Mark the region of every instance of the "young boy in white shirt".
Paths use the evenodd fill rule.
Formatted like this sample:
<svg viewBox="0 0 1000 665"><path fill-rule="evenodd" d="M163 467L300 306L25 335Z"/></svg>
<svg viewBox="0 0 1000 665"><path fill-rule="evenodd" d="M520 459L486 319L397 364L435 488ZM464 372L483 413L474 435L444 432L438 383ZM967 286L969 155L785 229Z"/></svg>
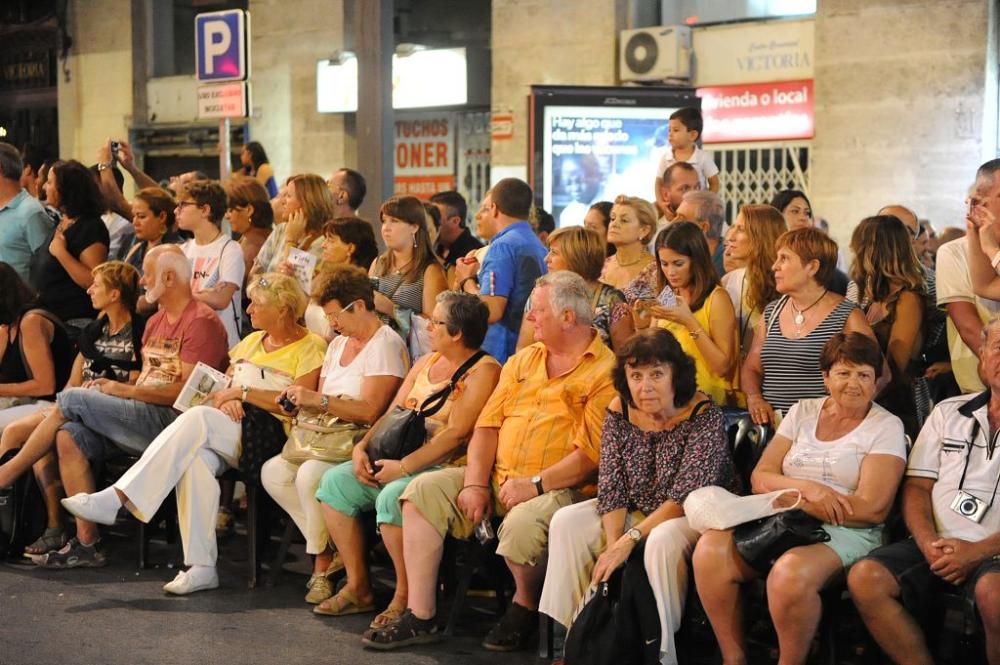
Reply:
<svg viewBox="0 0 1000 665"><path fill-rule="evenodd" d="M663 174L669 166L678 161L690 163L698 172L701 188L715 192L719 190L718 169L710 152L700 149L695 143L702 133L703 121L701 112L698 108L684 107L670 115L668 123L668 141L670 148L663 153L658 164L655 187L657 205L662 212L667 201L661 200L663 186Z"/></svg>

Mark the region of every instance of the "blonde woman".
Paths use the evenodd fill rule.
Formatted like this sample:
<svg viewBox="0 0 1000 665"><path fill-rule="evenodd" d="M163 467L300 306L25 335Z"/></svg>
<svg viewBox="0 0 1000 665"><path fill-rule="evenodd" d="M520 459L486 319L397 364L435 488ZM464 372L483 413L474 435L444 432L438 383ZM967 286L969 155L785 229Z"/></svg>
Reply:
<svg viewBox="0 0 1000 665"><path fill-rule="evenodd" d="M545 258L548 272L566 270L577 273L585 280L595 314L593 324L606 344L613 349L619 349L635 330L625 298L621 291L600 281L600 274L606 258L604 239L595 231L579 226L571 226L555 230L549 237L549 251ZM522 324L517 347L519 351L534 342L534 327L525 317Z"/></svg>
<svg viewBox="0 0 1000 665"><path fill-rule="evenodd" d="M262 272L279 271L292 275L291 267L287 262L290 249L296 249L308 252L319 259L323 251L323 229L326 223L336 216L330 192L323 178L315 174L302 174L291 177L286 185L282 201L283 209L288 221L274 229L267 243L261 249L259 256L267 258L267 264L257 260L251 273L251 278Z"/></svg>
<svg viewBox="0 0 1000 665"><path fill-rule="evenodd" d="M754 329L765 306L779 297L772 268L777 256L776 241L787 229L786 220L777 209L769 205L748 204L741 207L726 239L726 255L728 260L737 262L742 266L725 274L720 281L732 301L740 334L739 339L744 355L750 349Z"/></svg>
<svg viewBox="0 0 1000 665"><path fill-rule="evenodd" d="M616 250L615 254L607 258L600 278L602 282L622 290L632 282L646 273L655 273L655 267L652 255L647 251L647 247L656 230L656 211L651 203L641 198L621 195L616 198L612 207L606 242L615 246Z"/></svg>

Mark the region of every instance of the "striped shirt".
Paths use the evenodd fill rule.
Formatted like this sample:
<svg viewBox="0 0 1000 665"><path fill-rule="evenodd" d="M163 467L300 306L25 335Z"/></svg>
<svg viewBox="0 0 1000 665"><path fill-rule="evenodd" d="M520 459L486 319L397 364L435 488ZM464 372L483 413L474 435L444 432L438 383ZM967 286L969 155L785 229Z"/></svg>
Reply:
<svg viewBox="0 0 1000 665"><path fill-rule="evenodd" d="M778 318L789 298L784 297L767 305L764 311L765 337L761 353L761 363L763 372L762 393L764 398L773 408L786 413L789 408L801 399L821 397L827 394L819 364L819 360L823 347L832 336L843 331L848 318L856 307L855 303L845 300L841 301L816 328L802 338L792 339L782 335Z"/></svg>
<svg viewBox="0 0 1000 665"><path fill-rule="evenodd" d="M423 312L423 292L424 278L422 273L418 280L411 282L403 282L403 275L393 272L380 276L378 290L391 299L393 303L399 307L411 310L419 314Z"/></svg>

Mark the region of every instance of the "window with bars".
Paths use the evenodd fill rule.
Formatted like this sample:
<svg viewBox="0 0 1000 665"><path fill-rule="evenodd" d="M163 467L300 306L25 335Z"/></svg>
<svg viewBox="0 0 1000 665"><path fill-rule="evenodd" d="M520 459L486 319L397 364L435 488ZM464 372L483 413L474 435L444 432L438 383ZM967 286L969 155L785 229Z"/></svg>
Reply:
<svg viewBox="0 0 1000 665"><path fill-rule="evenodd" d="M720 194L726 206L727 219L732 221L742 205L750 203L768 203L778 191L786 189L798 189L809 194L809 168L810 142L787 142L778 144L717 144L706 147L714 154L715 162L719 168Z"/></svg>

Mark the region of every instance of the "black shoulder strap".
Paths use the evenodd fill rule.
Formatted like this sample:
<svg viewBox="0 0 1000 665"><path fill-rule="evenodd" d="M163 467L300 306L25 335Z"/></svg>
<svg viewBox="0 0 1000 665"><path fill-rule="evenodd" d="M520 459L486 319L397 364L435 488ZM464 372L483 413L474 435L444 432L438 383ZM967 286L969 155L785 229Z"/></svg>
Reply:
<svg viewBox="0 0 1000 665"><path fill-rule="evenodd" d="M480 350L475 353L460 366L457 369L446 386L426 398L417 411L425 417L430 417L437 413L444 405L447 398L460 378L484 356L486 355L486 351Z"/></svg>
<svg viewBox="0 0 1000 665"><path fill-rule="evenodd" d="M690 418L693 418L697 416L714 403L709 399L705 399L697 403L693 409Z"/></svg>

